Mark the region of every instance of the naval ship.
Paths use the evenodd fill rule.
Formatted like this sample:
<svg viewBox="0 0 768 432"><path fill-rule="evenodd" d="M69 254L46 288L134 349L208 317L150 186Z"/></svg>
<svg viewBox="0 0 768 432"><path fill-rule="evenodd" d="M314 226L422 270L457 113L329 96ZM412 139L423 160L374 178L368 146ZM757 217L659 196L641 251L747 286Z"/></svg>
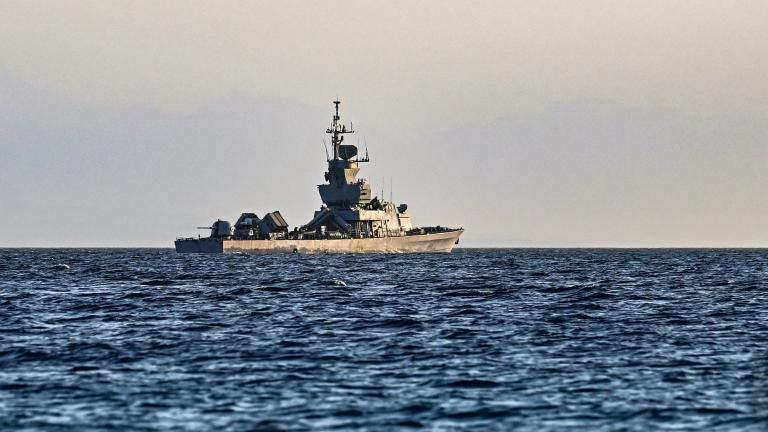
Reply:
<svg viewBox="0 0 768 432"><path fill-rule="evenodd" d="M330 135L333 148L332 156L326 155L328 169L325 175L325 183L318 186L322 204L309 222L292 230L278 210L259 218L255 213L242 213L234 225L225 220L217 220L208 227L198 227L211 231L208 237L177 238L175 242L176 251L180 253L402 253L429 252L450 252L457 243L464 229L436 226L414 227L406 204L397 204L372 195L370 182L363 178L357 179L360 163L371 161L366 150L365 156L358 156L358 146L343 143L345 135L354 133L352 122L348 127L340 121L339 110L340 101L336 99L333 120L326 133Z"/></svg>

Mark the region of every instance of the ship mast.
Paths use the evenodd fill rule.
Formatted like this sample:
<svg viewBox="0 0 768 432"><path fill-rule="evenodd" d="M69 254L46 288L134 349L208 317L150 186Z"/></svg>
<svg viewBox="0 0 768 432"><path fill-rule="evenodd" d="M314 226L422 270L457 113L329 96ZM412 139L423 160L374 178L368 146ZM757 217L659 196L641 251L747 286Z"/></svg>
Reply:
<svg viewBox="0 0 768 432"><path fill-rule="evenodd" d="M350 133L354 133L352 122L348 130L340 121L339 109L340 101L338 100L332 101L335 105L335 113L331 127L327 129L326 133L332 134L333 154L333 160L341 159L339 148L344 139L344 134Z"/></svg>

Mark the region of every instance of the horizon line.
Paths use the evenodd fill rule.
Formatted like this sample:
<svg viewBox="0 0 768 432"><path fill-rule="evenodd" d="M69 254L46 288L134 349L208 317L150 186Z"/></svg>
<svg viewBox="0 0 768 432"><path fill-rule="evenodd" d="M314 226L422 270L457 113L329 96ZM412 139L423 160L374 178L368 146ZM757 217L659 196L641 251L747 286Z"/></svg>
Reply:
<svg viewBox="0 0 768 432"><path fill-rule="evenodd" d="M607 250L616 249L643 249L647 250L662 249L764 249L768 249L768 245L732 246L649 246L591 246L587 245L581 246L559 246L555 245L527 246L463 246L459 245L453 250L468 249L603 249ZM172 246L0 246L0 250L23 249L100 249L108 250L123 249L155 249L159 250L168 249L176 249Z"/></svg>

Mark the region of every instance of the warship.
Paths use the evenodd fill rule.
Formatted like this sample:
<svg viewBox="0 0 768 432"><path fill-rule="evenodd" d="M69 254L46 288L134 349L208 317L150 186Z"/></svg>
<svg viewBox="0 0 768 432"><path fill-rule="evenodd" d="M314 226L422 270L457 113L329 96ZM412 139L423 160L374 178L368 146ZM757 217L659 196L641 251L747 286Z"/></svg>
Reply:
<svg viewBox="0 0 768 432"><path fill-rule="evenodd" d="M217 220L208 227L197 227L211 231L208 237L196 237L177 238L175 242L176 251L180 253L389 253L450 252L457 243L464 229L436 226L414 227L406 204L397 204L372 195L372 188L367 179L357 177L361 163L370 162L367 149L364 156L359 155L357 145L343 144L345 135L354 133L352 122L348 127L340 121L339 110L340 101L336 99L333 120L326 133L330 135L333 149L332 156L326 152L327 169L324 184L318 185L322 205L309 222L292 230L279 211L270 212L260 218L254 213L242 213L233 225L227 220Z"/></svg>

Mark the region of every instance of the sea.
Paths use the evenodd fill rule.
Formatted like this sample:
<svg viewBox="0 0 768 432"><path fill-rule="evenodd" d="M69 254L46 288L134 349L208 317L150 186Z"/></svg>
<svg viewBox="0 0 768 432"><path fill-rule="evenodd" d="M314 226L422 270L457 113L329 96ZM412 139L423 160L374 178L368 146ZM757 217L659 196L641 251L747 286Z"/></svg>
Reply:
<svg viewBox="0 0 768 432"><path fill-rule="evenodd" d="M0 249L0 430L89 431L312 431L316 430L371 431L425 430L444 431L653 431L657 430L760 431L768 429L768 249L461 249L449 254L383 255L376 254L182 255L168 249Z"/></svg>

